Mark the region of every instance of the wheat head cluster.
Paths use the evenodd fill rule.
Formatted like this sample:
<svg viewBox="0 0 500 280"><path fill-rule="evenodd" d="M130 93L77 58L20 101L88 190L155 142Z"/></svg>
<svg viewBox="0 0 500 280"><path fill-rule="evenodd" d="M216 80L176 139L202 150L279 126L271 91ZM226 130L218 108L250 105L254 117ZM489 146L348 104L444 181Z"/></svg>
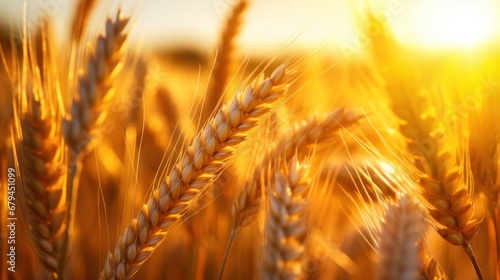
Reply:
<svg viewBox="0 0 500 280"><path fill-rule="evenodd" d="M72 18L66 42L55 42L49 18L34 28L16 26L22 40L11 39L8 28L0 33L0 147L1 225L8 219L7 169L16 169L16 272L8 270L9 227L0 228L0 279L432 279L500 279L500 55L497 46L486 46L474 53L425 51L398 43L386 22L369 11L359 12L358 24L366 39L362 49L332 47L324 42L312 50L293 47L299 34L276 49L263 54L244 52L238 48L238 33L252 19L247 12L253 6L250 0L236 0L222 20L217 49L203 53L186 49L149 51L128 41L137 15L114 9L95 31L89 22L98 8L107 8L105 1L79 0Z"/></svg>

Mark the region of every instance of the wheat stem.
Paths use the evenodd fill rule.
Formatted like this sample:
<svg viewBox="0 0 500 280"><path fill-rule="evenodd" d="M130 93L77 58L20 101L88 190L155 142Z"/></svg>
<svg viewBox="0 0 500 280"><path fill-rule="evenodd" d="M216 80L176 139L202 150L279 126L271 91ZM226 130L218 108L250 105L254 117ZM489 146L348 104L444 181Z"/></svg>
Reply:
<svg viewBox="0 0 500 280"><path fill-rule="evenodd" d="M470 246L470 242L467 242L466 246L464 246L464 249L467 254L469 257L473 265L479 280L483 280L484 279L483 275L476 258L471 245Z"/></svg>
<svg viewBox="0 0 500 280"><path fill-rule="evenodd" d="M227 260L227 258L231 249L233 242L237 234L238 227L236 223L235 223L232 228L227 244L225 250L224 254L219 270L217 277L217 280L221 280L223 275L224 270Z"/></svg>

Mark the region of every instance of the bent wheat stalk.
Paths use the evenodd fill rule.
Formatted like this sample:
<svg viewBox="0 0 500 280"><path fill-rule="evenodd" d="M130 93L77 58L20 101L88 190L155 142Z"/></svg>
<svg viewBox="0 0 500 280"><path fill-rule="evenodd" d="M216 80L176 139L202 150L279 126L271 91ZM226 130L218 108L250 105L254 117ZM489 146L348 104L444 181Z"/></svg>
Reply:
<svg viewBox="0 0 500 280"><path fill-rule="evenodd" d="M306 249L305 243L307 232L306 212L308 203L306 194L309 189L308 170L307 166L300 165L294 157L287 167L282 167L275 175L275 191L271 192L269 206L266 221L264 251L262 273L262 279L304 279L302 268Z"/></svg>
<svg viewBox="0 0 500 280"><path fill-rule="evenodd" d="M264 79L263 73L250 85L235 95L232 100L223 106L215 116L211 118L191 144L160 186L153 191L152 195L120 237L117 243L114 253L109 253L103 270L101 274L101 279L121 279L129 277L136 273L141 266L158 246L175 223L181 219L189 208L216 178L234 156L235 149L247 139L250 130L256 127L260 121L267 115L276 103L283 98L294 75L294 70L282 65L275 69L270 78Z"/></svg>

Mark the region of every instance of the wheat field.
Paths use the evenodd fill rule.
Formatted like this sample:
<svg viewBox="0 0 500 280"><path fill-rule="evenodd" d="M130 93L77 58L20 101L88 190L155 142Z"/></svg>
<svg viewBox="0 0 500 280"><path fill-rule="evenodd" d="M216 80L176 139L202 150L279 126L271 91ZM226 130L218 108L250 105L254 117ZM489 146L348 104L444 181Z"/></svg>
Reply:
<svg viewBox="0 0 500 280"><path fill-rule="evenodd" d="M337 39L329 38L310 48L298 47L302 29L275 49L254 52L238 49L239 36L245 25L260 19L249 17L252 0L234 0L221 20L216 49L194 50L187 47L150 49L130 40L140 10L111 9L104 0L78 0L68 24L71 32L58 41L50 17L40 21L40 25L4 26L0 32L0 184L1 188L0 279L447 279L500 279L500 54L497 43L488 42L472 50L428 50L400 42L386 20L372 8L351 7L364 42L362 49L331 42ZM92 14L106 10L108 17L98 21Z"/></svg>

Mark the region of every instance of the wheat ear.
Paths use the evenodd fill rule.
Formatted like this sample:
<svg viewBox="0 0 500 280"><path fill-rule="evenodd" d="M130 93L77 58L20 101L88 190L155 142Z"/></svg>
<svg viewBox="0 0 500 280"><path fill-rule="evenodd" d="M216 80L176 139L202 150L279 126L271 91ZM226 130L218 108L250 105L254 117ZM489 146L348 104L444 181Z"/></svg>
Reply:
<svg viewBox="0 0 500 280"><path fill-rule="evenodd" d="M226 20L226 25L221 37L217 53L217 57L213 69L211 76L210 85L207 95L204 111L209 114L216 109L218 100L220 100L221 96L228 85L228 80L232 71L233 64L234 44L236 38L239 32L241 27L243 15L248 5L248 0L239 0L236 5L232 9L232 15Z"/></svg>
<svg viewBox="0 0 500 280"><path fill-rule="evenodd" d="M275 174L275 190L271 192L265 227L265 239L263 256L262 279L303 279L304 277L302 269L306 247L305 243L307 232L306 212L308 203L306 194L309 188L308 170L307 166L299 164L293 157L288 166L280 168Z"/></svg>
<svg viewBox="0 0 500 280"><path fill-rule="evenodd" d="M84 68L84 72L79 76L78 85L78 90L74 97L71 109L71 115L67 116L63 124L67 146L69 147L68 178L68 191L70 214L68 218L69 228L72 226L72 216L75 212L79 173L78 169L81 168L80 160L85 154L92 147L91 142L99 140L99 131L108 113L108 109L110 102L114 94L114 89L112 83L120 67L121 55L121 49L128 35L122 33L128 22L128 18L123 18L119 10L114 20L108 18L105 26L106 32L105 36L99 36L96 41L94 48L91 52Z"/></svg>
<svg viewBox="0 0 500 280"><path fill-rule="evenodd" d="M306 155L310 150L309 148L314 144L328 141L337 136L336 132L341 128L345 128L354 125L361 117L352 111L347 111L343 108L340 108L325 117L313 117L312 119L298 123L288 132L283 135L268 151L263 157L260 163L256 165L241 191L234 200L232 207L232 213L235 218L235 228L249 224L260 210L262 187L260 178L263 176L267 178L267 167L278 155L282 155L289 161L293 157L296 150L302 155Z"/></svg>
<svg viewBox="0 0 500 280"><path fill-rule="evenodd" d="M334 132L343 127L348 127L356 123L361 118L353 112L341 108L322 118L316 116L308 121L304 121L295 125L292 130L288 132L284 135L275 143L271 147L252 171L250 176L245 183L242 189L237 195L233 202L232 209L232 214L235 219L225 251L221 266L219 270L218 279L221 279L225 264L233 242L237 234L238 228L250 224L259 212L261 207L262 183L260 180L261 176L268 177L267 168L272 161L279 155L284 156L286 160L290 160L296 151L304 155L308 153L310 146L319 142L327 142L335 133L330 134L330 132Z"/></svg>
<svg viewBox="0 0 500 280"><path fill-rule="evenodd" d="M108 18L106 22L106 32L105 36L99 36L85 66L84 71L79 77L77 94L75 94L71 109L71 114L65 121L65 132L68 146L71 148L74 155L80 154L87 150L107 115L110 101L113 97L114 91L112 84L113 79L115 78L120 67L121 55L121 49L127 36L123 31L128 24L128 18L123 18L119 11L114 20Z"/></svg>
<svg viewBox="0 0 500 280"><path fill-rule="evenodd" d="M420 256L419 258L420 247L419 243L424 233L424 220L421 209L410 197L401 196L396 204L391 204L386 211L385 217L381 225L380 238L380 252L382 259L379 268L378 279L391 280L415 280L419 278L420 264Z"/></svg>
<svg viewBox="0 0 500 280"><path fill-rule="evenodd" d="M422 195L428 202L428 213L442 226L437 229L438 233L451 244L463 247L470 258L478 275L482 280L482 274L473 253L470 241L478 231L482 222L472 218L474 210L468 187L464 182L464 178L461 167L457 163L452 148L446 141L444 128L438 121L432 111L433 107L427 104L427 96L421 94L408 96L403 94L396 94L396 88L390 90L393 103L393 111L402 121L400 125L400 131L406 139L408 149L414 157L414 163L420 172L419 182L422 190ZM416 104L424 104L422 107ZM412 108L411 111L405 108Z"/></svg>
<svg viewBox="0 0 500 280"><path fill-rule="evenodd" d="M21 171L22 190L25 201L27 221L31 229L31 238L35 245L35 250L40 261L55 279L63 276L64 263L66 258L66 250L68 241L67 228L67 199L66 178L64 174L65 153L60 127L60 119L49 101L45 99L44 92L35 88L23 90L24 97L17 117L20 121L20 139L17 144L18 156L18 161Z"/></svg>
<svg viewBox="0 0 500 280"><path fill-rule="evenodd" d="M101 275L102 279L121 279L132 276L136 272L164 238L175 223L180 220L189 208L207 188L235 155L235 149L248 138L248 131L256 127L259 121L269 113L277 101L282 100L294 75L294 70L282 65L275 69L270 78L264 79L261 74L253 83L235 95L232 100L223 106L214 117L210 119L191 144L160 186L154 190L152 196L125 230L119 239L114 253L109 253L106 263Z"/></svg>

